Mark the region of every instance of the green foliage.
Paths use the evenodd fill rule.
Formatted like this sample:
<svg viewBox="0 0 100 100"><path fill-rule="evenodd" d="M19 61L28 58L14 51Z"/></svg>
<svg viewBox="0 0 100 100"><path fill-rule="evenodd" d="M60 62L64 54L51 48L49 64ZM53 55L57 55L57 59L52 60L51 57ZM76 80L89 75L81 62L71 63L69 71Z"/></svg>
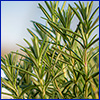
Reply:
<svg viewBox="0 0 100 100"><path fill-rule="evenodd" d="M86 6L79 1L79 6L76 2L75 4L76 8L73 8L70 4L66 10L64 9L66 2L63 3L62 8L58 7L58 1L51 1L49 2L45 1L45 3L49 11L49 12L40 4L39 3L39 7L45 16L45 18L41 17L46 21L46 25L33 21L30 22L32 22L37 33L38 34L36 34L29 29L27 29L28 31L31 35L32 44L30 44L25 38L24 40L28 45L28 47L24 47L18 44L17 45L21 47L21 49L25 54L24 56L23 54L16 52L12 52L6 56L4 57L6 58L1 57L1 67L4 72L6 76L6 78L1 78L2 84L2 86L11 92L11 94L6 93L2 92L2 94L8 95L13 97L15 99L98 99L99 97L99 60L98 56L99 52L99 47L97 46L94 47L94 44L98 42L99 38L96 38L97 34L95 36L91 36L93 32L99 25L96 26L97 21L98 23L99 18L98 16L94 22L93 21L93 17L99 8L99 6L91 15L92 4L93 6L93 2L92 0L89 5L88 1ZM75 14L80 22L78 24L74 32L70 27L73 23L71 22L74 17ZM18 56L21 57L19 60Z"/></svg>

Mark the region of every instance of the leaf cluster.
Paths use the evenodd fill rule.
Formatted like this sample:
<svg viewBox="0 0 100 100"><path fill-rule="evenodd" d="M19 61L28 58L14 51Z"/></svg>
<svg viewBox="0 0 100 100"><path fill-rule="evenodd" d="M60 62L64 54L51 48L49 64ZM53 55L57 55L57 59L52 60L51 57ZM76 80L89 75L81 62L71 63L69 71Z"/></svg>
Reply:
<svg viewBox="0 0 100 100"><path fill-rule="evenodd" d="M17 44L25 54L18 53L18 51L9 53L5 58L1 57L1 68L4 72L6 76L6 78L1 78L2 83L2 87L5 88L11 92L11 94L6 93L2 92L2 94L8 95L13 97L15 99L98 99L99 97L99 81L98 77L99 73L99 66L98 62L99 46L94 46L98 41L97 34L93 36L92 34L93 32L99 25L96 25L99 19L99 15L93 22L93 18L97 11L98 11L99 7L97 7L95 11L91 14L91 10L93 5L93 0L89 3L88 1L86 6L79 1L79 4L75 3L74 3L76 7L75 8L73 7L69 4L67 8L65 10L64 8L66 4L66 1L64 1L62 6L60 9L59 5L59 1L51 1L49 2L45 1L45 5L46 5L49 11L49 12L40 4L39 3L39 7L45 16L45 18L41 17L46 21L46 25L33 21L30 22L32 22L34 27L37 34L35 34L33 30L27 29L28 31L31 35L32 44L30 43L25 39L24 40L28 46L29 47L24 47L18 44ZM79 21L75 30L75 31L72 30L70 26L71 26L74 15L76 15ZM20 59L18 57L19 55Z"/></svg>

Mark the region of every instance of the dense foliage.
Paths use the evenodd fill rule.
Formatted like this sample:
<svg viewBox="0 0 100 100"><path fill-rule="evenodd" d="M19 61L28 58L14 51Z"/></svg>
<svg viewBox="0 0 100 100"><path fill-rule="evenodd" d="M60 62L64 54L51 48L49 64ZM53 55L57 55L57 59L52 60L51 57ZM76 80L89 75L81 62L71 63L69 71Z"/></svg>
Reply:
<svg viewBox="0 0 100 100"><path fill-rule="evenodd" d="M96 13L99 9L99 7L96 8L92 14L91 11L93 4L93 0L89 3L88 1L86 6L85 6L83 1L83 3L79 1L79 4L75 3L76 8L71 6L70 3L67 8L64 8L67 1L63 2L63 3L62 7L58 7L58 5L59 1L51 1L49 2L45 1L46 7L47 5L48 10L46 10L40 3L39 6L45 16L45 18L41 17L46 21L46 25L33 21L31 21L33 24L36 31L36 34L29 29L27 29L28 31L32 36L31 41L32 39L32 44L30 43L25 39L23 40L27 43L28 47L24 47L18 44L21 48L21 49L25 54L26 55L16 52L12 52L7 55L5 55L5 58L1 58L2 64L1 62L1 67L4 72L6 76L6 78L1 78L2 83L2 87L5 88L11 92L11 94L2 92L2 94L10 95L11 96L15 99L37 99L35 98L42 99L98 99L99 97L99 60L98 56L99 52L99 48L98 43L99 39L97 36L97 34L93 35L93 31L100 25L95 24L99 21L99 15L93 22L93 18ZM70 26L73 25L72 20L76 15L79 21L78 25L76 22L76 29L72 30Z"/></svg>

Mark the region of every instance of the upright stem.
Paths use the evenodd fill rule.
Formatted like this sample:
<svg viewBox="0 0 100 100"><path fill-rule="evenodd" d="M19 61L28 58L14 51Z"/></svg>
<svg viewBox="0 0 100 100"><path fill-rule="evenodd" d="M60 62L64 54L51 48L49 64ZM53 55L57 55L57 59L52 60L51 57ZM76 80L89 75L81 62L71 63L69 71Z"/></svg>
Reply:
<svg viewBox="0 0 100 100"><path fill-rule="evenodd" d="M88 91L87 82L85 84L85 99L87 99L88 95Z"/></svg>
<svg viewBox="0 0 100 100"><path fill-rule="evenodd" d="M72 64L74 67L72 67L73 69L74 79L76 82L76 77L74 69L75 69L75 68L74 63L74 59L72 57ZM72 55L72 51L71 50L70 55Z"/></svg>
<svg viewBox="0 0 100 100"><path fill-rule="evenodd" d="M44 80L40 79L40 82L42 90L42 98L45 99L46 99L45 92L45 87L43 83L43 81Z"/></svg>
<svg viewBox="0 0 100 100"><path fill-rule="evenodd" d="M96 89L95 85L93 83L93 78L91 81L91 85L95 95L96 100L97 99L99 99L98 91Z"/></svg>
<svg viewBox="0 0 100 100"><path fill-rule="evenodd" d="M87 76L87 50L85 48L84 52L85 54L84 55L84 59L85 69L85 73Z"/></svg>
<svg viewBox="0 0 100 100"><path fill-rule="evenodd" d="M87 62L87 49L85 47L84 52L84 59L85 71L86 77L88 73ZM87 100L88 92L88 83L86 82L86 78L85 81L85 97Z"/></svg>
<svg viewBox="0 0 100 100"><path fill-rule="evenodd" d="M63 95L60 90L57 83L56 79L54 80L56 87L57 88L59 93L62 98L63 99L64 99Z"/></svg>
<svg viewBox="0 0 100 100"><path fill-rule="evenodd" d="M66 83L67 81L65 78L67 78L67 74L65 66L66 66L64 62L63 64L63 70L64 76L65 77L64 79Z"/></svg>
<svg viewBox="0 0 100 100"><path fill-rule="evenodd" d="M43 94L43 99L46 99L45 94L45 88L43 88L43 92L42 96Z"/></svg>

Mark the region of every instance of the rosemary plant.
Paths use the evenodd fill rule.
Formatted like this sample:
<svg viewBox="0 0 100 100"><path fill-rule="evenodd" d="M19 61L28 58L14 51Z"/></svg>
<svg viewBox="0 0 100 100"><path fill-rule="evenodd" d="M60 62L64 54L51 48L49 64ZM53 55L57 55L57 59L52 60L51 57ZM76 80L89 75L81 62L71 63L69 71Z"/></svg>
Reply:
<svg viewBox="0 0 100 100"><path fill-rule="evenodd" d="M97 34L93 36L93 32L99 25L95 24L99 21L99 15L93 22L93 18L96 13L99 9L99 7L96 8L92 14L91 11L93 4L93 0L89 3L88 1L86 6L85 6L83 1L83 3L79 1L79 4L75 3L74 3L76 7L73 7L69 4L67 8L64 9L66 2L67 1L64 1L62 7L58 7L59 1L51 1L49 2L45 1L45 5L47 6L48 10L48 11L40 4L39 3L39 7L45 16L45 18L41 17L42 18L46 21L46 25L44 25L38 22L32 21L30 22L32 22L37 33L36 35L32 30L28 29L27 28L28 31L31 35L32 44L30 43L25 39L24 40L28 45L28 47L24 47L18 44L17 44L26 55L16 52L12 52L8 54L5 58L1 57L1 67L4 72L6 76L6 78L1 78L2 83L1 83L3 88L5 88L11 92L11 94L2 92L2 94L8 95L13 97L15 99L99 99L99 64L98 60L99 48L98 44L94 45L100 40L98 39ZM75 30L71 29L72 20L75 16L78 18L79 22Z"/></svg>

